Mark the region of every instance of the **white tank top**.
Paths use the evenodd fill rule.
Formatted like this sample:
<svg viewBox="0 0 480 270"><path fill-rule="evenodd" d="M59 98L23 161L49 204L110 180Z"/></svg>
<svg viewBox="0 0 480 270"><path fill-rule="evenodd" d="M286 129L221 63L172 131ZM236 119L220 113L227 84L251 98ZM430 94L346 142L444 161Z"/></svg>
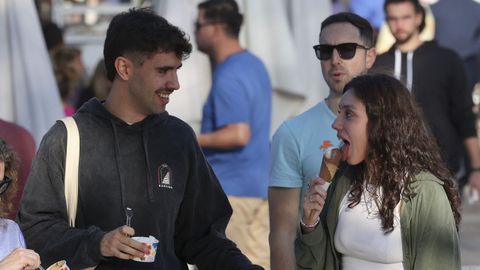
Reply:
<svg viewBox="0 0 480 270"><path fill-rule="evenodd" d="M342 254L342 270L403 270L403 256L399 212L399 203L394 211L394 231L385 235L381 227L381 220L378 215L378 208L371 197L369 193L364 191L360 203L353 208L348 208L348 199L349 193L346 194L340 205L338 222L334 238L334 244L337 251Z"/></svg>

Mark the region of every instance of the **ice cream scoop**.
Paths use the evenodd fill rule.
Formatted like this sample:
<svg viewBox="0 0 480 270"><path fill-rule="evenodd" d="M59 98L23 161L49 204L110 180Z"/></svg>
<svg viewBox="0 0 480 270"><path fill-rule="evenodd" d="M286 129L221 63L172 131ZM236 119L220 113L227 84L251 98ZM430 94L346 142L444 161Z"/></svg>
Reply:
<svg viewBox="0 0 480 270"><path fill-rule="evenodd" d="M322 160L319 176L324 180L328 182L331 182L337 170L342 159L342 151L338 148L328 148L324 153Z"/></svg>

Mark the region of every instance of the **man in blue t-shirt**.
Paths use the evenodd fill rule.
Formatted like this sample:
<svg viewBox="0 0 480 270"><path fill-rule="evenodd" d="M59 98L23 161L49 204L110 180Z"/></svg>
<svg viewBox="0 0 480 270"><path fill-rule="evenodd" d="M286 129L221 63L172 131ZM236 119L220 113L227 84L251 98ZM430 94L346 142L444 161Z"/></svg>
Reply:
<svg viewBox="0 0 480 270"><path fill-rule="evenodd" d="M199 50L209 55L214 65L214 70L211 90L204 106L201 133L198 137L199 143L228 197L233 209L233 214L225 232L253 262L269 269L269 257L268 236L269 230L267 197L269 162L269 138L271 115L271 85L267 71L261 60L240 46L238 39L242 18L235 1L213 1L209 0L198 5L199 12L196 24L195 37Z"/></svg>

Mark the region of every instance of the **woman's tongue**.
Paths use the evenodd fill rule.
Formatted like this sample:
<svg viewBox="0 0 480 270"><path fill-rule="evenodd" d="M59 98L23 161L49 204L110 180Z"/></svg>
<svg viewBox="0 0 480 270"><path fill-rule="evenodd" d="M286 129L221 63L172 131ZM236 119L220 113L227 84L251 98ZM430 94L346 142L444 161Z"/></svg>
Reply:
<svg viewBox="0 0 480 270"><path fill-rule="evenodd" d="M342 146L341 148L342 154L342 160L345 161L348 159L348 155L349 145L350 145L349 143L345 141Z"/></svg>

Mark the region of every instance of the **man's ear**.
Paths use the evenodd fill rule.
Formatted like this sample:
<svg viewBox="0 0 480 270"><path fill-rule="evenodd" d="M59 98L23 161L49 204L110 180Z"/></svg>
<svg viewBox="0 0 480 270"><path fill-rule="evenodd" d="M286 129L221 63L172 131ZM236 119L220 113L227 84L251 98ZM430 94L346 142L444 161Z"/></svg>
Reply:
<svg viewBox="0 0 480 270"><path fill-rule="evenodd" d="M116 58L114 64L117 74L122 80L129 80L132 74L132 62L128 59L122 56L120 56Z"/></svg>
<svg viewBox="0 0 480 270"><path fill-rule="evenodd" d="M418 12L417 14L416 12L414 19L415 17L415 23L417 28L419 32L420 35L420 30L419 28L422 23L423 19L423 18L425 15L425 13L422 14L422 12Z"/></svg>
<svg viewBox="0 0 480 270"><path fill-rule="evenodd" d="M370 48L372 49L367 50L366 57L366 65L367 69L370 69L373 65L375 61L377 53L375 47Z"/></svg>

